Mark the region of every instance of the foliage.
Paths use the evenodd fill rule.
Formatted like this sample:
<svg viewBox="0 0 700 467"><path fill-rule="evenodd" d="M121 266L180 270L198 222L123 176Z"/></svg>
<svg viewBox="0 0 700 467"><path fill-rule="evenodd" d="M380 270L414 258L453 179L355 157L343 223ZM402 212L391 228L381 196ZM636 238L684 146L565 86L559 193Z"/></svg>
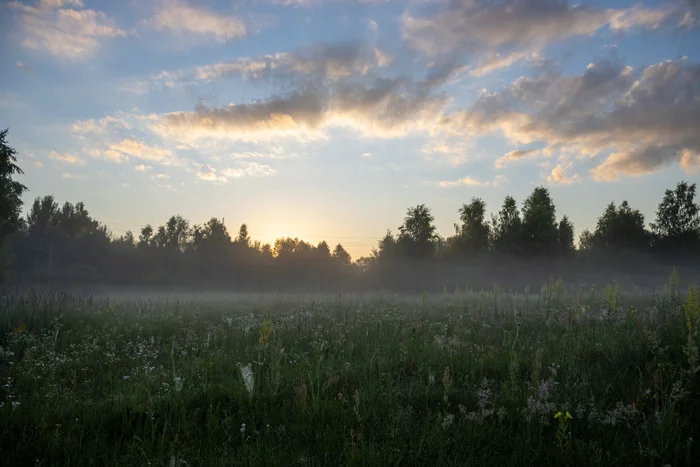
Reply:
<svg viewBox="0 0 700 467"><path fill-rule="evenodd" d="M697 251L700 247L700 218L699 213L700 209L695 202L696 184L689 185L683 181L677 184L675 191L666 190L664 197L657 209L655 222L651 224L652 231L656 234L659 248L666 250L688 252L692 250Z"/></svg>
<svg viewBox="0 0 700 467"><path fill-rule="evenodd" d="M548 189L543 187L537 187L527 199L523 202L523 224L524 247L527 252L532 255L545 255L552 254L557 251L558 233L556 219L556 209Z"/></svg>
<svg viewBox="0 0 700 467"><path fill-rule="evenodd" d="M642 277L649 276L639 268L653 257L665 263L664 267L690 265L699 259L700 249L694 247L697 211L694 201L695 186L680 182L675 191L667 191L657 213L653 236L646 228L643 215L625 201L618 206L611 202L598 220L595 231L582 231L576 250L574 225L565 214L557 223L554 203L547 188L537 186L523 204L522 217L514 198L506 196L499 212L486 222L486 203L476 196L460 208L454 235L444 239L438 236L432 211L424 204L409 208L397 235L388 230L369 256L354 262L343 245L338 244L332 249L325 240L313 245L299 238L277 238L273 245L251 240L247 224L242 224L233 239L223 219L213 217L203 225L193 225L181 216L172 216L161 226L146 225L135 234L129 231L117 237L90 214L83 202L58 204L52 195L36 198L19 224L20 230L5 240L7 256L13 258L10 278L17 283L69 285L88 283L111 285L182 285L244 290L256 287L269 290L314 288L356 290L362 287L404 287L413 290L453 288L474 280L474 274L464 274L464 268L478 269L481 287L491 280L504 280L499 265L522 263L528 272L517 276L537 283L553 270L568 277L567 272L582 270L580 276L586 278L586 268L625 270ZM551 268L533 275L532 260L546 260ZM489 268L501 274L486 275Z"/></svg>
<svg viewBox="0 0 700 467"><path fill-rule="evenodd" d="M8 129L0 131L0 238L4 237L18 229L22 225L20 220L22 203L21 196L28 189L12 177L23 173L19 166L17 165L16 150L9 146L7 139Z"/></svg>

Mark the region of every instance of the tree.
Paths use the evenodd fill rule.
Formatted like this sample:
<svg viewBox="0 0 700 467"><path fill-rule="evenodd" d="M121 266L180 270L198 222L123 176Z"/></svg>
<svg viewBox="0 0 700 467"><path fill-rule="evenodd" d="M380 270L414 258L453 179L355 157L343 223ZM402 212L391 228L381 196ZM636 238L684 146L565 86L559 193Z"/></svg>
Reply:
<svg viewBox="0 0 700 467"><path fill-rule="evenodd" d="M246 224L245 223L240 226L238 235L236 238L235 242L244 246L249 247L251 242L250 237L248 233L248 229Z"/></svg>
<svg viewBox="0 0 700 467"><path fill-rule="evenodd" d="M14 176L24 174L16 162L16 150L9 146L6 140L8 129L0 131L0 239L17 230L21 224L21 212L22 202L21 197L28 188L12 178Z"/></svg>
<svg viewBox="0 0 700 467"><path fill-rule="evenodd" d="M639 210L633 209L630 207L627 201L623 201L618 208L612 201L607 207L603 214L598 220L594 236L594 244L596 250L609 251L616 251L628 249L642 251L648 248L650 241L650 236L645 227L644 217Z"/></svg>
<svg viewBox="0 0 700 467"><path fill-rule="evenodd" d="M188 221L178 214L170 217L165 226L160 226L153 240L156 247L177 252L184 252L190 244L192 234Z"/></svg>
<svg viewBox="0 0 700 467"><path fill-rule="evenodd" d="M372 257L379 262L386 262L396 257L398 252L397 251L397 243L390 229L387 230L383 238L379 240L377 248L372 248Z"/></svg>
<svg viewBox="0 0 700 467"><path fill-rule="evenodd" d="M434 218L429 208L422 204L408 209L404 222L399 228L398 243L402 253L410 257L425 258L430 256L434 253L437 241L436 228L434 224Z"/></svg>
<svg viewBox="0 0 700 467"><path fill-rule="evenodd" d="M343 266L348 266L352 263L350 255L341 244L337 244L334 249L332 255L333 259L338 263Z"/></svg>
<svg viewBox="0 0 700 467"><path fill-rule="evenodd" d="M595 236L591 233L589 229L585 229L580 235L579 240L579 250L587 254L589 254L594 250L595 246Z"/></svg>
<svg viewBox="0 0 700 467"><path fill-rule="evenodd" d="M569 220L565 214L558 225L558 244L560 253L565 256L570 256L575 253L574 238L574 229L573 225Z"/></svg>
<svg viewBox="0 0 700 467"><path fill-rule="evenodd" d="M487 251L489 245L490 227L485 221L486 203L480 198L473 198L469 204L464 204L459 210L461 225L455 224L456 236L454 247L456 247L458 255L475 256Z"/></svg>
<svg viewBox="0 0 700 467"><path fill-rule="evenodd" d="M657 245L661 250L685 251L698 249L700 242L700 225L699 208L694 200L696 192L696 184L688 185L684 180L677 184L675 191L666 190L664 197L657 209L655 222L651 224L652 230L657 237Z"/></svg>
<svg viewBox="0 0 700 467"><path fill-rule="evenodd" d="M526 251L531 254L550 254L556 251L558 236L556 217L556 209L548 189L540 186L534 189L532 193L525 201L523 205L523 229Z"/></svg>
<svg viewBox="0 0 700 467"><path fill-rule="evenodd" d="M331 258L331 252L329 247L326 241L320 241L315 249L316 258L321 262L328 262Z"/></svg>
<svg viewBox="0 0 700 467"><path fill-rule="evenodd" d="M522 223L515 199L507 195L497 217L492 216L491 224L492 240L492 247L494 251L504 254L512 254L519 253L521 249L522 237Z"/></svg>

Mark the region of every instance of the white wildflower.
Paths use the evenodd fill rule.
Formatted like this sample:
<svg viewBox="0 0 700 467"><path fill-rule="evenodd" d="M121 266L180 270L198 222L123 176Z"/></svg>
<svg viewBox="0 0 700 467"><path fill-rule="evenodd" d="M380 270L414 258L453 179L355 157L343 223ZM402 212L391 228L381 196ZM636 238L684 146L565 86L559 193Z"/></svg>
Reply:
<svg viewBox="0 0 700 467"><path fill-rule="evenodd" d="M183 378L179 377L174 377L174 388L176 392L180 392L183 386Z"/></svg>
<svg viewBox="0 0 700 467"><path fill-rule="evenodd" d="M446 413L442 421L442 426L443 430L447 430L452 424L454 420L454 415L450 413Z"/></svg>
<svg viewBox="0 0 700 467"><path fill-rule="evenodd" d="M252 397L254 386L254 374L252 370L251 364L240 367L240 372L245 384L247 390Z"/></svg>

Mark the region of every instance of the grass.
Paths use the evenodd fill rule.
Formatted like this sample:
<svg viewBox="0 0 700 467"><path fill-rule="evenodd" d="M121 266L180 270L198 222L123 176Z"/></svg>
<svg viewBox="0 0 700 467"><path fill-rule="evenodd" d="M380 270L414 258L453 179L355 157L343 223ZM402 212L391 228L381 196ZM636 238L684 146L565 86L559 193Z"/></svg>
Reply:
<svg viewBox="0 0 700 467"><path fill-rule="evenodd" d="M209 465L593 465L676 466L697 464L700 457L698 359L698 301L694 292L679 293L676 279L659 292L626 294L614 286L597 290L567 291L561 282L547 283L539 293L510 293L496 287L489 291L451 291L435 296L402 297L390 295L340 296L323 295L291 296L180 297L168 299L102 298L60 294L9 296L0 304L0 462L12 465L188 466Z"/></svg>

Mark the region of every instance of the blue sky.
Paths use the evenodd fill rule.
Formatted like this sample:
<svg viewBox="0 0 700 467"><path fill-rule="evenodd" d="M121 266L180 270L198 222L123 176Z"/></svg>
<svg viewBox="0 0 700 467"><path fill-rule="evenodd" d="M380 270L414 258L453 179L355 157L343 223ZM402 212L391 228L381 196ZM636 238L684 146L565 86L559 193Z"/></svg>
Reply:
<svg viewBox="0 0 700 467"><path fill-rule="evenodd" d="M432 208L440 234L450 235L461 204L480 196L495 213L508 193L521 203L536 185L549 186L561 215L569 214L578 232L592 227L608 202L627 199L651 220L664 191L682 180L697 182L700 166L700 12L696 2L585 2L577 4L539 0L505 0L501 2L432 0L378 1L318 0L249 1L197 0L91 1L87 0L23 0L0 4L0 127L10 127L9 143L18 150L24 183L30 188L24 202L49 193L61 201L84 201L91 213L118 235L149 223L160 226L174 213L198 223L222 216L232 232L244 221L255 239L272 242L278 236L298 236L309 241L341 242L354 257L367 254L387 228L396 230L409 206L425 203Z"/></svg>

